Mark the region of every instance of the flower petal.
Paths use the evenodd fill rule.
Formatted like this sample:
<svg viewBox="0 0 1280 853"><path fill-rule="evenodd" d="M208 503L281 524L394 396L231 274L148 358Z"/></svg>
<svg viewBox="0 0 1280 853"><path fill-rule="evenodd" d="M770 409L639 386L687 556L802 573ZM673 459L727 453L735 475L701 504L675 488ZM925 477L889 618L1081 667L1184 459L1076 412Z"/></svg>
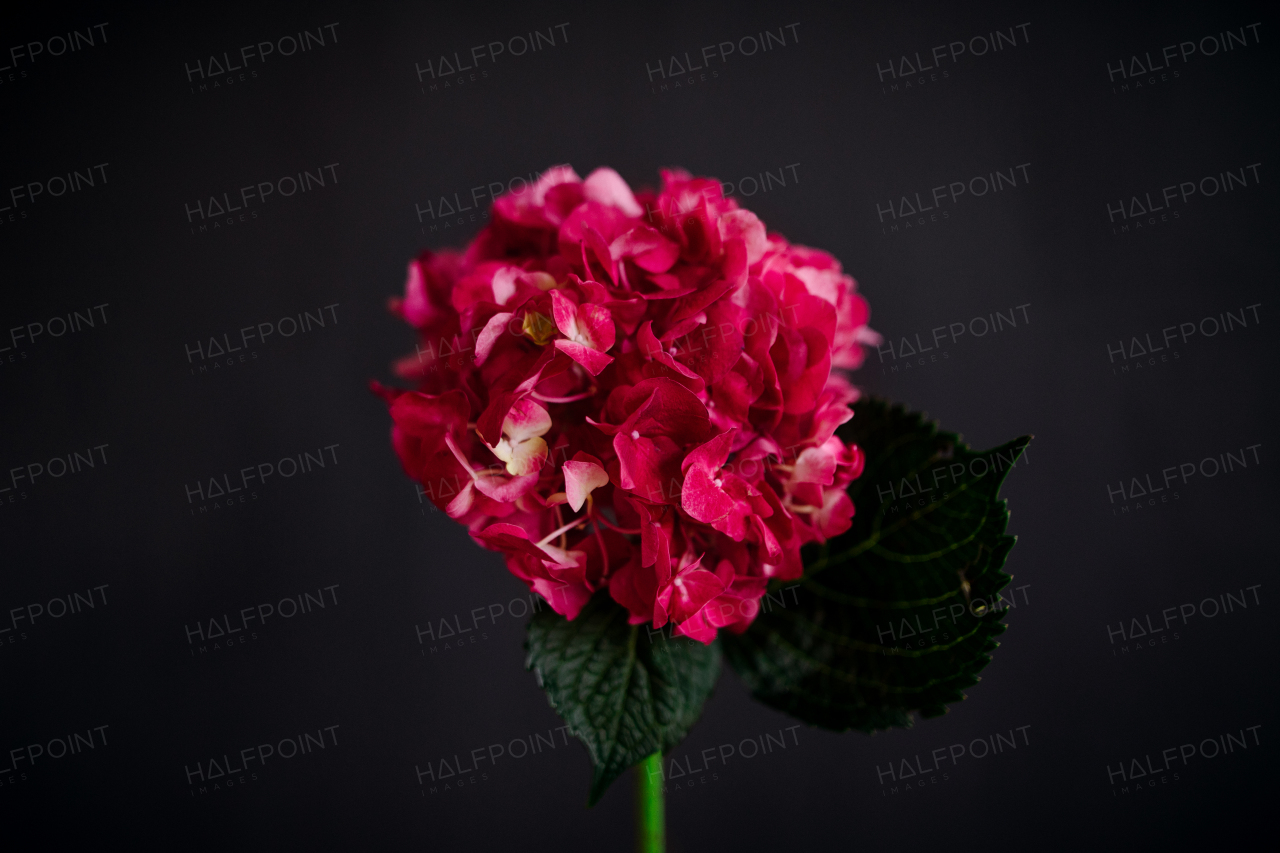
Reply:
<svg viewBox="0 0 1280 853"><path fill-rule="evenodd" d="M579 364L595 376L605 369L614 359L597 349L592 348L584 344L566 340L560 339L554 342L555 348Z"/></svg>
<svg viewBox="0 0 1280 853"><path fill-rule="evenodd" d="M583 183L583 194L586 199L614 207L622 211L628 217L639 218L644 212L625 180L613 169L602 167L592 172Z"/></svg>
<svg viewBox="0 0 1280 853"><path fill-rule="evenodd" d="M575 512L581 511L582 507L591 491L607 485L609 481L608 475L597 459L579 451L573 460L565 462L562 467L565 480L566 492L569 504Z"/></svg>

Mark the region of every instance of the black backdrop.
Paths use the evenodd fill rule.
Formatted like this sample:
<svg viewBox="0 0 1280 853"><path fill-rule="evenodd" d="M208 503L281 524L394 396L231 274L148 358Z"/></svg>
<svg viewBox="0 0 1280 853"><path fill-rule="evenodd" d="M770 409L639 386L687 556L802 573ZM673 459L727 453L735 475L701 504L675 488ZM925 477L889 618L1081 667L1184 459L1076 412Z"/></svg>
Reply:
<svg viewBox="0 0 1280 853"><path fill-rule="evenodd" d="M1080 8L1064 4L659 4L385 5L199 6L189 10L39 9L4 22L0 346L0 802L7 837L59 847L121 838L164 848L621 849L630 844L630 779L585 810L589 764L521 663L528 592L457 526L422 502L390 451L386 409L365 387L414 344L411 332L384 311L413 253L467 241L483 223L488 195L558 163L612 166L636 186L671 164L723 179L773 230L833 252L858 279L887 343L856 376L863 387L924 410L980 448L1034 432L1028 459L1006 483L1014 534L1011 626L979 685L945 717L872 737L810 730L754 702L729 671L676 757L687 774L668 780L671 849L764 849L802 838L834 849L1172 847L1257 837L1274 796L1274 425L1276 235L1274 22L1258 3ZM242 493L211 495L210 479L278 470ZM981 335L996 311L1018 322ZM504 755L466 772L495 743Z"/></svg>

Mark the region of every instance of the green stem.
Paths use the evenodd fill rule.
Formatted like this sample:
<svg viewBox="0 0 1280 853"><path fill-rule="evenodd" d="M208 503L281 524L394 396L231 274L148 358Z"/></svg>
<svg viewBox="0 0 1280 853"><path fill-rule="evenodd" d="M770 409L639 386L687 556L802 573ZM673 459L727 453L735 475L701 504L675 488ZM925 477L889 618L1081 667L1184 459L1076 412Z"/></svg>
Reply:
<svg viewBox="0 0 1280 853"><path fill-rule="evenodd" d="M636 812L636 850L640 853L665 853L665 806L663 796L663 773L661 752L656 752L635 766Z"/></svg>

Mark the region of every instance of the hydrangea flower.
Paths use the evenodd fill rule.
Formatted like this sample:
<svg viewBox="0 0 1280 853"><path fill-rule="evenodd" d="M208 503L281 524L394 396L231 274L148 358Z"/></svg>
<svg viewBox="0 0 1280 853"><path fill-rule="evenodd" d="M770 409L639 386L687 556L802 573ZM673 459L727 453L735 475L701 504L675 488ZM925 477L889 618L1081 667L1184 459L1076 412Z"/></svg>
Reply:
<svg viewBox="0 0 1280 853"><path fill-rule="evenodd" d="M410 263L404 294L390 308L419 332L418 354L399 361L395 372L418 386L408 391L374 385L391 406L393 444L405 469L435 505L467 528L478 544L504 554L509 570L569 620L601 589L629 611L631 624L674 625L674 633L710 643L721 627L740 633L753 621L769 581L801 577L800 547L847 531L855 511L845 489L863 471L863 452L835 436L858 393L833 367L855 369L878 336L868 328L869 308L837 261L822 251L792 245L723 193L717 181L664 170L661 191L635 194L615 171L602 167L583 180L568 167L556 167L533 185L495 200L490 222L464 251L426 252Z"/></svg>

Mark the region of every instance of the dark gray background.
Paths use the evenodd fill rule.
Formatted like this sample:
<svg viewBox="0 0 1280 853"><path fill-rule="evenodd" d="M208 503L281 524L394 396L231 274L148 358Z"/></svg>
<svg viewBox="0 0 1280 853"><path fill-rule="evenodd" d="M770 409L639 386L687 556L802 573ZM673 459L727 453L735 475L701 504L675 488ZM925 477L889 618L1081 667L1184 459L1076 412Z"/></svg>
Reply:
<svg viewBox="0 0 1280 853"><path fill-rule="evenodd" d="M6 13L2 48L108 22L105 45L16 64L2 79L4 201L10 187L106 162L107 184L9 210L0 226L0 473L0 630L12 609L107 583L105 606L0 632L0 770L11 749L107 724L105 746L0 774L5 836L57 847L129 838L144 848L225 849L623 849L631 843L630 779L586 811L589 762L580 744L497 763L464 787L419 786L414 768L561 725L522 662L523 619L500 617L477 643L429 652L414 627L523 596L523 586L415 493L389 447L386 408L365 387L413 346L412 332L384 311L417 250L465 242L480 223L429 231L414 205L569 162L582 174L608 164L638 187L671 165L730 181L795 164L787 185L742 200L773 229L838 256L872 304L872 325L892 339L1026 304L1030 323L949 346L946 360L918 365L871 353L857 383L932 414L980 448L1034 432L1028 461L1004 486L1019 542L1007 567L1026 590L981 684L945 717L872 737L796 728L785 751L712 765L668 793L671 850L767 849L803 841L831 849L1178 847L1259 839L1275 798L1274 425L1276 234L1274 17L1247 3L1071 7L1060 4L657 4L206 5L154 13L106 5ZM335 442L338 464L262 488L254 501L194 516L183 485ZM260 218L200 234L188 230L185 203L334 162L339 183L259 207ZM756 703L728 670L677 757L697 766L701 752L795 724ZM1107 203L1259 162L1260 184L1174 206L1180 218L1117 236L1108 224ZM882 234L876 204L1026 162L1031 183L950 206L948 220ZM258 347L255 361L193 375L185 345L336 302L337 324ZM338 43L261 64L259 78L193 93L183 65L336 21ZM490 77L432 93L419 86L413 64L567 22L568 43L484 65ZM336 583L337 604L257 630L257 639L197 655L183 627ZM197 793L183 766L335 724L337 745L260 768L244 784ZM1257 584L1261 605L1187 623L1176 640L1114 656L1106 627ZM1260 464L1179 486L1177 499L1120 514L1106 486L1257 443ZM1107 345L1260 302L1260 324L1174 346L1179 358L1118 373ZM715 64L720 77L653 93L645 65L796 22L785 48ZM1107 767L1257 724L1260 746L1190 763L1141 792L1108 783ZM951 76L889 93L876 65L1026 22L1017 47L943 65ZM1249 47L1174 63L1178 78L1114 92L1106 65L1257 22ZM983 759L964 759L919 789L881 784L877 768L1024 725L1029 743ZM108 464L12 489L10 469L104 443ZM8 329L105 302L107 324L13 346Z"/></svg>

